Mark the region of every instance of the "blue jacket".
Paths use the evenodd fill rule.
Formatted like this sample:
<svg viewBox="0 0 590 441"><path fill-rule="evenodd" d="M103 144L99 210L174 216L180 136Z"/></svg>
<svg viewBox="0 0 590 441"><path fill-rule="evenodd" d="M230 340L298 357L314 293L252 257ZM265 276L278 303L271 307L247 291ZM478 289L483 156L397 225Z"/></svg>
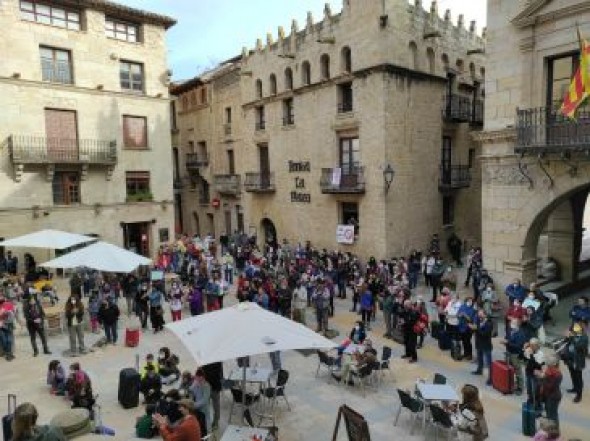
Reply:
<svg viewBox="0 0 590 441"><path fill-rule="evenodd" d="M371 292L367 290L361 295L360 300L360 305L362 310L368 310L372 309L373 301L373 296Z"/></svg>
<svg viewBox="0 0 590 441"><path fill-rule="evenodd" d="M464 333L470 330L468 323L475 323L476 315L476 311L473 306L469 306L464 302L460 307L458 312L459 320L458 329L460 333Z"/></svg>
<svg viewBox="0 0 590 441"><path fill-rule="evenodd" d="M579 305L574 305L570 312L570 318L574 321L581 321L585 323L589 323L590 321L590 307L583 307Z"/></svg>
<svg viewBox="0 0 590 441"><path fill-rule="evenodd" d="M520 327L517 331L511 332L507 340L506 346L507 352L511 354L515 354L519 355L522 354L524 344L527 343L528 339L526 334Z"/></svg>
<svg viewBox="0 0 590 441"><path fill-rule="evenodd" d="M523 301L526 295L526 291L524 286L520 285L520 284L515 287L513 286L515 285L511 284L506 287L505 292L506 294L509 298L511 304L516 299L517 299L521 302Z"/></svg>

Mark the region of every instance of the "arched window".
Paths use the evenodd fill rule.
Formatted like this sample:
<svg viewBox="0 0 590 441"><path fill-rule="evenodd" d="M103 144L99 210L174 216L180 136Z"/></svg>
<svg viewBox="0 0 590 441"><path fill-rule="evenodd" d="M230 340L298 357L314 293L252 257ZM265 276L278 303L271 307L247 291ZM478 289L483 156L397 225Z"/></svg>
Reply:
<svg viewBox="0 0 590 441"><path fill-rule="evenodd" d="M342 48L341 53L341 70L342 72L351 73L352 71L352 64L351 49L347 46L346 46Z"/></svg>
<svg viewBox="0 0 590 441"><path fill-rule="evenodd" d="M449 66L449 58L447 54L445 53L443 53L441 57L441 59L443 66L445 70L448 70Z"/></svg>
<svg viewBox="0 0 590 441"><path fill-rule="evenodd" d="M277 82L275 74L271 74L269 79L270 83L270 94L272 95L276 95L277 93Z"/></svg>
<svg viewBox="0 0 590 441"><path fill-rule="evenodd" d="M307 60L302 63L302 73L301 71L303 85L307 85L311 84L311 69L310 64Z"/></svg>
<svg viewBox="0 0 590 441"><path fill-rule="evenodd" d="M329 55L325 54L322 54L320 58L321 78L322 80L326 80L330 78L330 60Z"/></svg>
<svg viewBox="0 0 590 441"><path fill-rule="evenodd" d="M258 79L257 78L255 88L256 98L262 98L262 80Z"/></svg>
<svg viewBox="0 0 590 441"><path fill-rule="evenodd" d="M410 68L414 70L418 70L419 68L418 49L416 43L412 41L412 42L409 43L409 57L410 55L409 64Z"/></svg>
<svg viewBox="0 0 590 441"><path fill-rule="evenodd" d="M436 70L435 59L435 54L433 49L429 47L427 49L428 73L434 74Z"/></svg>
<svg viewBox="0 0 590 441"><path fill-rule="evenodd" d="M292 90L293 88L293 73L291 68L286 68L285 71L285 89L288 90Z"/></svg>

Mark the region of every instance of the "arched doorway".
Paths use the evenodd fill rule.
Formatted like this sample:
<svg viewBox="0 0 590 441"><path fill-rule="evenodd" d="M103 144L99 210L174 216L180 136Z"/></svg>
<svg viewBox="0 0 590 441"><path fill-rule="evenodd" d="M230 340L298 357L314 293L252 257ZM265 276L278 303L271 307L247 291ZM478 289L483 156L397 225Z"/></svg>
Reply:
<svg viewBox="0 0 590 441"><path fill-rule="evenodd" d="M263 243L273 245L271 246L276 247L277 241L277 235L276 228L272 220L268 218L264 218L261 222L261 227Z"/></svg>

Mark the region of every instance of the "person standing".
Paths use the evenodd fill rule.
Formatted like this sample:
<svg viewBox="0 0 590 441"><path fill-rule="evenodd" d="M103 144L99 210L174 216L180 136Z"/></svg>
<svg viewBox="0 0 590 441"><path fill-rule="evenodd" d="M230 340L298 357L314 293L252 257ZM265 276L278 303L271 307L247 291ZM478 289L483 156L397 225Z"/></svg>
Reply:
<svg viewBox="0 0 590 441"><path fill-rule="evenodd" d="M413 363L417 362L417 342L418 336L414 329L414 327L418 321L419 317L419 314L413 306L411 300L408 299L404 301L403 310L401 313L401 317L403 321L403 328L405 353L401 358L408 359L409 363Z"/></svg>
<svg viewBox="0 0 590 441"><path fill-rule="evenodd" d="M211 402L213 410L212 424L211 425L213 430L217 429L219 425L220 415L220 398L222 389L223 373L223 363L217 362L202 366L202 371L204 372L205 378L211 389Z"/></svg>
<svg viewBox="0 0 590 441"><path fill-rule="evenodd" d="M211 421L210 412L211 386L207 381L203 369L199 368L196 372L194 377L193 384L190 389L195 403L195 410L202 413L205 417L207 427L207 431L209 430Z"/></svg>
<svg viewBox="0 0 590 441"><path fill-rule="evenodd" d="M514 368L515 374L515 395L520 396L522 393L524 384L523 373L523 354L524 346L527 341L527 337L524 331L520 327L520 321L517 319L511 319L509 324L510 332L507 333L507 338L501 342L506 348L509 364Z"/></svg>
<svg viewBox="0 0 590 441"><path fill-rule="evenodd" d="M38 356L37 335L39 336L43 347L44 354L51 354L48 347L44 327L45 314L36 293L23 302L23 313L30 338L34 356Z"/></svg>
<svg viewBox="0 0 590 441"><path fill-rule="evenodd" d="M300 279L296 283L296 287L293 293L293 309L292 316L293 320L305 326L306 324L306 318L307 296L307 291Z"/></svg>
<svg viewBox="0 0 590 441"><path fill-rule="evenodd" d="M150 319L153 331L156 333L163 330L164 323L163 314L162 301L163 303L163 295L158 285L154 284L148 296L149 301L150 313Z"/></svg>
<svg viewBox="0 0 590 441"><path fill-rule="evenodd" d="M11 251L7 251L6 260L6 268L7 272L11 275L17 275L18 271L18 259L17 257L13 255Z"/></svg>
<svg viewBox="0 0 590 441"><path fill-rule="evenodd" d="M370 330L370 321L371 315L373 308L373 293L368 289L365 283L361 288L360 301L361 317L364 325L367 330Z"/></svg>
<svg viewBox="0 0 590 441"><path fill-rule="evenodd" d="M386 331L383 337L392 338L393 336L393 319L394 303L395 301L393 291L394 293L394 286L389 286L384 292L384 296L382 304L383 306L383 313Z"/></svg>
<svg viewBox="0 0 590 441"><path fill-rule="evenodd" d="M580 323L575 323L572 327L567 341L567 345L562 355L570 373L572 388L566 392L576 394L573 400L576 404L581 401L582 397L584 383L582 374L583 370L586 366L586 358L588 354L588 336Z"/></svg>
<svg viewBox="0 0 590 441"><path fill-rule="evenodd" d="M120 312L115 299L111 298L104 298L98 312L98 321L103 325L107 342L107 344L116 344L118 339L117 325L120 314Z"/></svg>
<svg viewBox="0 0 590 441"><path fill-rule="evenodd" d="M123 289L127 307L127 317L131 316L132 312L136 311L134 303L136 298L139 287L139 282L134 274L129 274L124 280L122 284Z"/></svg>
<svg viewBox="0 0 590 441"><path fill-rule="evenodd" d="M473 332L470 326L475 323L476 311L473 305L473 299L468 297L459 309L458 314L459 322L458 329L463 348L463 359L469 361L473 360L473 352L472 341Z"/></svg>
<svg viewBox="0 0 590 441"><path fill-rule="evenodd" d="M14 358L14 323L16 319L16 312L13 304L4 297L4 293L0 290L0 342L3 356L5 357L6 361L12 361Z"/></svg>
<svg viewBox="0 0 590 441"><path fill-rule="evenodd" d="M492 353L493 347L492 343L493 325L484 309L480 309L477 314L476 322L470 325L475 334L475 345L477 353L477 369L471 374L478 375L482 375L485 366L488 370L488 378L485 385L491 385L491 371Z"/></svg>
<svg viewBox="0 0 590 441"><path fill-rule="evenodd" d="M535 405L536 408L540 408L540 404L538 394L538 389L539 383L535 372L541 372L542 368L545 363L545 358L544 354L540 349L540 343L538 339L532 338L529 342L524 345L523 351L526 365L525 366L527 397L527 402L530 404Z"/></svg>
<svg viewBox="0 0 590 441"><path fill-rule="evenodd" d="M69 333L70 349L70 353L73 355L77 354L79 349L80 353L87 353L84 343L83 318L84 318L84 306L80 299L80 297L72 293L66 302L65 309L65 316ZM79 345L77 350L76 342Z"/></svg>
<svg viewBox="0 0 590 441"><path fill-rule="evenodd" d="M321 332L325 333L328 329L328 315L330 296L330 292L325 286L323 279L318 278L316 287L312 295L312 299L315 305L316 310L317 330L316 332Z"/></svg>
<svg viewBox="0 0 590 441"><path fill-rule="evenodd" d="M82 296L82 289L83 281L78 272L74 272L71 277L69 281L70 289L71 293L77 295L80 299Z"/></svg>
<svg viewBox="0 0 590 441"><path fill-rule="evenodd" d="M558 409L562 396L561 390L562 374L559 368L560 361L558 357L552 356L547 357L546 363L541 370L534 371L535 376L540 383L540 400L543 404L545 409L547 418L555 422L559 429L559 422Z"/></svg>
<svg viewBox="0 0 590 441"><path fill-rule="evenodd" d="M147 282L143 282L140 286L135 297L135 307L136 313L141 323L142 329L146 330L147 326L147 321L149 309L149 288Z"/></svg>

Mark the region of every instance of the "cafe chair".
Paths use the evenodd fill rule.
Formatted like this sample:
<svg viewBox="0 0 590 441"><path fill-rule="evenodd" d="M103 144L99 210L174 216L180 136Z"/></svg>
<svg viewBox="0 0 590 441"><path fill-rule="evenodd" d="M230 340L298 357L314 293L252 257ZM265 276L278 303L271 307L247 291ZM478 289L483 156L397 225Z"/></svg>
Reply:
<svg viewBox="0 0 590 441"><path fill-rule="evenodd" d="M367 363L357 368L352 367L350 371L351 379L355 377L358 381L360 389L361 387L363 397L365 396L366 382L370 380L373 369L373 364Z"/></svg>
<svg viewBox="0 0 590 441"><path fill-rule="evenodd" d="M400 389L397 389L400 401L400 405L398 409L394 423L396 427L401 413L404 409L410 412L410 416L412 424L410 431L410 435L412 435L416 422L419 422L419 417L424 411L424 404L419 400L413 397L408 393Z"/></svg>
<svg viewBox="0 0 590 441"><path fill-rule="evenodd" d="M318 377L321 368L327 370L330 379L333 372L337 370L337 359L329 355L325 352L317 349L317 352L319 359L317 368L316 373L316 377Z"/></svg>
<svg viewBox="0 0 590 441"><path fill-rule="evenodd" d="M433 384L438 385L446 385L447 383L447 379L444 375L439 373L435 373L434 376L433 380Z"/></svg>
<svg viewBox="0 0 590 441"><path fill-rule="evenodd" d="M435 441L438 440L438 435L439 429L444 430L447 434L447 439L450 435L452 438L450 439L457 439L458 435L457 430L454 425L450 415L443 409L437 405L429 405L431 419L430 424L434 426L435 430Z"/></svg>
<svg viewBox="0 0 590 441"><path fill-rule="evenodd" d="M286 403L289 411L291 410L287 397L285 393L285 387L288 381L289 377L289 372L283 369L279 369L277 376L277 381L275 386L263 389L262 393L265 397L271 401L271 408L273 411L278 397L282 397Z"/></svg>
<svg viewBox="0 0 590 441"><path fill-rule="evenodd" d="M384 370L390 370L390 360L392 356L392 351L391 347L384 346L382 351L382 355L381 359L375 362L373 366L373 370L377 376L377 383L380 384L382 376Z"/></svg>
<svg viewBox="0 0 590 441"><path fill-rule="evenodd" d="M244 395L241 389L235 388L230 389L232 396L232 402L230 408L228 424L231 424L233 413L235 403L240 410L244 408L243 416L251 427L254 425L251 418L250 407L255 403L259 402L260 398L260 394L247 393Z"/></svg>

